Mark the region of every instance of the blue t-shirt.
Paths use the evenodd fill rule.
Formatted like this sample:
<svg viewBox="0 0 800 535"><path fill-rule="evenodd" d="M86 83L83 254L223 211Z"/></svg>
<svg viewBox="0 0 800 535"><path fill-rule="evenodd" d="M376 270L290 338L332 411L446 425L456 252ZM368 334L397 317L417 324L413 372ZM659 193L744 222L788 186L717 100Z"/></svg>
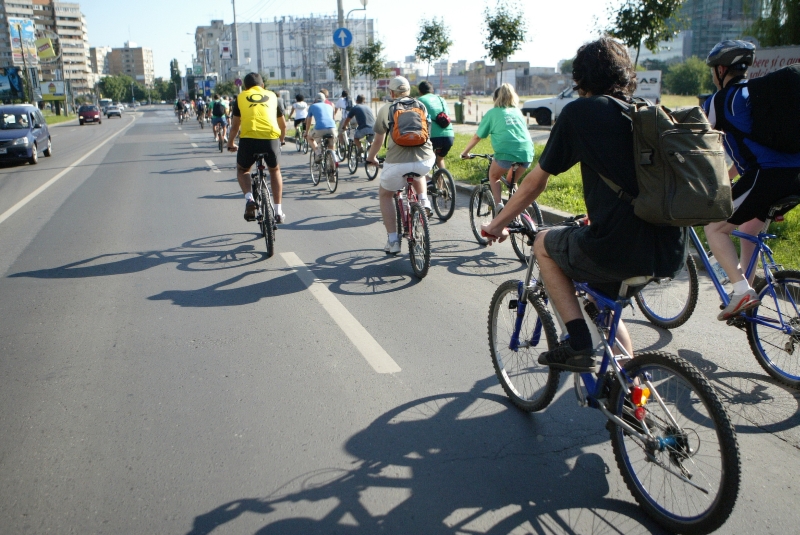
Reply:
<svg viewBox="0 0 800 535"><path fill-rule="evenodd" d="M333 115L333 108L329 105L323 102L318 102L309 107L308 111L308 115L314 118L314 128L318 130L321 129L329 129L336 128L336 124Z"/></svg>
<svg viewBox="0 0 800 535"><path fill-rule="evenodd" d="M794 154L785 153L763 146L746 137L752 130L751 105L745 79L741 84L734 85L720 91L706 101L703 106L711 125L725 132L726 122L745 135L743 142L748 150L744 151L738 144L735 136L729 133L725 133L725 142L726 150L736 166L740 174L753 169L788 168L800 168L800 153ZM721 121L717 116L717 106L712 105L717 98L724 99L724 117Z"/></svg>

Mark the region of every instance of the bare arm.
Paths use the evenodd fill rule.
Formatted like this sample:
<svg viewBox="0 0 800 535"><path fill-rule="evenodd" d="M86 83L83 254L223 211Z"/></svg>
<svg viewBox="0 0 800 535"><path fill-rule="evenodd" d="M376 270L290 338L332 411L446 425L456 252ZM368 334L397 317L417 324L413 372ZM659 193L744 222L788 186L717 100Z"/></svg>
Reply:
<svg viewBox="0 0 800 535"><path fill-rule="evenodd" d="M375 132L374 139L372 144L368 155L367 156L366 161L372 163L377 163L377 155L382 145L386 135L385 133L380 134Z"/></svg>
<svg viewBox="0 0 800 535"><path fill-rule="evenodd" d="M234 143L234 141L239 131L241 122L241 118L234 115L231 120L231 124L228 143L228 149L232 151L237 147Z"/></svg>
<svg viewBox="0 0 800 535"><path fill-rule="evenodd" d="M312 117L311 115L308 115L305 121L305 137L308 138L310 137L310 133Z"/></svg>
<svg viewBox="0 0 800 535"><path fill-rule="evenodd" d="M531 172L524 179L516 192L511 198L505 207L488 225L484 226L484 230L488 233L494 236L500 236L502 241L508 235L503 236L505 226L520 214L545 190L550 174L546 172L537 164Z"/></svg>
<svg viewBox="0 0 800 535"><path fill-rule="evenodd" d="M280 130L281 134L280 135L280 141L282 145L285 143L286 129L286 124L285 119L283 115L278 115L277 120Z"/></svg>
<svg viewBox="0 0 800 535"><path fill-rule="evenodd" d="M481 141L481 138L476 135L474 135L467 144L461 154L461 158L466 158L466 156L470 151L473 148Z"/></svg>
<svg viewBox="0 0 800 535"><path fill-rule="evenodd" d="M351 120L351 118L349 117L341 124L340 129L342 131L344 131L347 127Z"/></svg>

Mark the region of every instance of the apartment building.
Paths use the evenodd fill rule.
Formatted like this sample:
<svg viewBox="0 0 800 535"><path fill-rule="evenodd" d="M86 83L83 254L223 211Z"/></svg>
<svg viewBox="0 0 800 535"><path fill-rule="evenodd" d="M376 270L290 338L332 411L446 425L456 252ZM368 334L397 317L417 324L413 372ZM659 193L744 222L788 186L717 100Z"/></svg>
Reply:
<svg viewBox="0 0 800 535"><path fill-rule="evenodd" d="M89 62L89 49L87 23L78 3L62 2L51 0L32 0L33 16L36 26L37 34L53 39L56 50L61 52L62 60L39 64L43 81L59 80L63 78L69 81L72 95L76 96L93 93L94 81ZM60 73L63 65L64 74Z"/></svg>
<svg viewBox="0 0 800 535"><path fill-rule="evenodd" d="M705 57L714 45L725 39L737 39L745 36L747 30L761 10L761 0L687 0L682 9L682 15L688 20L691 33L691 45L687 57L693 55Z"/></svg>
<svg viewBox="0 0 800 535"><path fill-rule="evenodd" d="M139 47L135 42L124 42L123 48L112 48L108 58L109 74L114 75L126 75L147 87L152 87L155 76L152 48Z"/></svg>
<svg viewBox="0 0 800 535"><path fill-rule="evenodd" d="M111 74L110 67L110 55L112 51L112 47L106 46L100 47L91 47L89 53L90 68L93 74L100 76Z"/></svg>

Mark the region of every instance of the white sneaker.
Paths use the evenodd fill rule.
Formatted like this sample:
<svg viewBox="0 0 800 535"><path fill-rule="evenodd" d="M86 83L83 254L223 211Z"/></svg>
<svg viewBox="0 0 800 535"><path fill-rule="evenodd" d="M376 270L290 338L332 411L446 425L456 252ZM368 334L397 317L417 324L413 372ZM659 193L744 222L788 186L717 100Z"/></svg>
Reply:
<svg viewBox="0 0 800 535"><path fill-rule="evenodd" d="M730 294L730 303L718 314L717 320L724 321L738 315L742 312L746 311L758 306L760 304L760 300L756 292L751 287L746 293L737 295L733 293Z"/></svg>
<svg viewBox="0 0 800 535"><path fill-rule="evenodd" d="M275 214L275 222L281 224L285 223L287 219L285 213Z"/></svg>
<svg viewBox="0 0 800 535"><path fill-rule="evenodd" d="M498 214L504 207L504 203L501 202L497 204L496 211Z"/></svg>
<svg viewBox="0 0 800 535"><path fill-rule="evenodd" d="M397 255L401 250L400 241L391 241L387 240L384 250L387 254Z"/></svg>

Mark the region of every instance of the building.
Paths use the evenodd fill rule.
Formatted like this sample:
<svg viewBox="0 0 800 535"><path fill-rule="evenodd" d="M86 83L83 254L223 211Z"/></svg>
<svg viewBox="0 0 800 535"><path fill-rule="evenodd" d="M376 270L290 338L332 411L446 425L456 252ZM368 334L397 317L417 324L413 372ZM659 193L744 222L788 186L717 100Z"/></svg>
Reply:
<svg viewBox="0 0 800 535"><path fill-rule="evenodd" d="M195 46L196 52L194 60L195 65L199 65L201 70L200 74L217 73L223 72L222 64L220 49L220 41L233 39L225 39L231 31L230 25L225 25L223 20L212 20L210 26L197 26L195 33Z"/></svg>
<svg viewBox="0 0 800 535"><path fill-rule="evenodd" d="M100 76L111 74L110 67L110 55L112 51L111 47L106 46L104 47L91 47L89 53L90 68L93 74Z"/></svg>
<svg viewBox="0 0 800 535"><path fill-rule="evenodd" d="M661 61L667 63L680 63L692 56L692 44L694 31L686 30L681 32L672 40L659 42L658 51L654 53L644 47L639 51L638 64L642 65L647 61ZM632 60L635 60L637 52L635 49L628 49Z"/></svg>
<svg viewBox="0 0 800 535"><path fill-rule="evenodd" d="M134 42L125 42L123 48L112 48L109 58L109 73L112 75L125 75L130 77L147 87L152 87L155 77L154 70L153 54L151 48L139 47Z"/></svg>
<svg viewBox="0 0 800 535"><path fill-rule="evenodd" d="M691 45L684 53L684 57L696 56L705 57L715 44L726 39L738 39L744 37L755 18L760 12L761 0L686 0L682 10L682 16L688 19L688 28L691 32Z"/></svg>

